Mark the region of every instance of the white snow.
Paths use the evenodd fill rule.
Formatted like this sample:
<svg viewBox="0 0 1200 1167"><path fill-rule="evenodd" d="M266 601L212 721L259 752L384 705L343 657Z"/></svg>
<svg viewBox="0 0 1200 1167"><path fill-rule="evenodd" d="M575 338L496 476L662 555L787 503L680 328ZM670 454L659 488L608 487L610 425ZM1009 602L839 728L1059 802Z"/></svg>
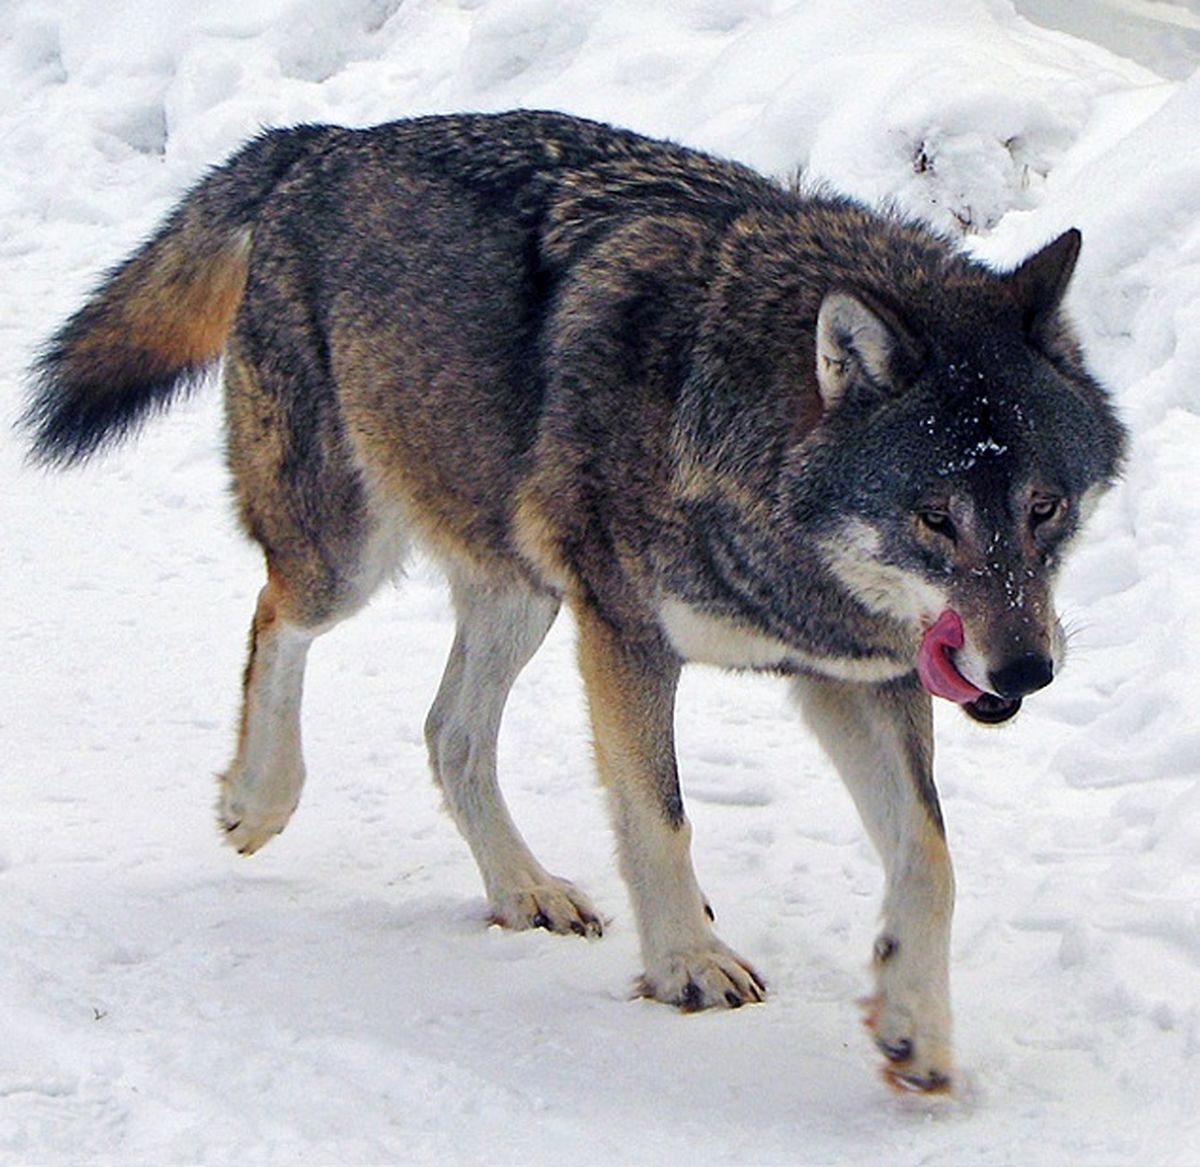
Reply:
<svg viewBox="0 0 1200 1167"><path fill-rule="evenodd" d="M506 792L534 848L552 869L578 880L613 918L600 943L489 929L474 867L427 778L420 730L452 632L443 584L427 565L314 648L305 710L310 786L289 831L249 861L218 845L210 807L232 740L246 625L262 569L231 519L220 452L219 394L211 388L96 465L55 477L28 469L7 425L0 440L5 567L0 576L0 775L0 1162L16 1164L612 1164L1177 1165L1200 1164L1200 607L1200 74L1182 66L1197 7L1126 0L1072 5L1072 35L1033 23L1048 5L1006 0L662 0L209 0L12 0L0 9L0 411L15 418L32 351L202 171L262 125L311 120L364 124L421 112L520 105L564 108L722 152L783 176L799 168L872 201L888 199L1007 265L1073 223L1086 240L1070 303L1098 371L1113 387L1135 437L1126 480L1102 505L1061 590L1073 637L1068 671L1009 728L989 732L940 707L938 774L960 886L953 961L961 1092L940 1105L887 1093L857 1019L882 878L848 798L773 682L696 669L685 676L677 725L697 866L725 938L767 974L773 995L762 1007L690 1018L628 997L638 953L591 760L565 619L515 689L501 743ZM1147 51L1148 25L1184 30Z"/></svg>

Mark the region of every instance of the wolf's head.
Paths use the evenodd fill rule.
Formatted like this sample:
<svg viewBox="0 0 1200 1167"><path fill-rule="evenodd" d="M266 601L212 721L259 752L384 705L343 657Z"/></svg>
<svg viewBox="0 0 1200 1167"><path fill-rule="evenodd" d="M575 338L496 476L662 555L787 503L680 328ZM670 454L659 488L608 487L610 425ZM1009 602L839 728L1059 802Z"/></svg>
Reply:
<svg viewBox="0 0 1200 1167"><path fill-rule="evenodd" d="M1005 276L969 263L946 273L945 281L902 304L876 289L834 288L823 299L817 323L817 380L826 413L804 462L824 485L828 536L822 541L828 565L863 605L911 627L919 675L930 692L956 701L980 721L1001 722L1016 712L1022 698L1049 683L1063 663L1064 637L1050 595L1057 568L1093 503L1119 472L1125 437L1104 392L1086 371L1077 345L1061 317L1060 305L1079 252L1080 233L1070 230Z"/></svg>

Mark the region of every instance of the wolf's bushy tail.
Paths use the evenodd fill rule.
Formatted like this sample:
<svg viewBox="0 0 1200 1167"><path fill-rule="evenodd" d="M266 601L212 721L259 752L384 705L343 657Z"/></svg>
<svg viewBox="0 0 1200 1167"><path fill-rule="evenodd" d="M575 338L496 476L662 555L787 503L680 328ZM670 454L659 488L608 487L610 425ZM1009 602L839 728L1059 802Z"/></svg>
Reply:
<svg viewBox="0 0 1200 1167"><path fill-rule="evenodd" d="M330 127L307 126L265 132L199 182L143 247L109 273L89 300L44 347L31 371L31 394L20 424L32 435L32 458L48 465L67 465L87 458L102 447L130 435L153 411L164 409L182 392L194 385L220 354L245 288L252 228L262 202L292 166L337 130Z"/></svg>

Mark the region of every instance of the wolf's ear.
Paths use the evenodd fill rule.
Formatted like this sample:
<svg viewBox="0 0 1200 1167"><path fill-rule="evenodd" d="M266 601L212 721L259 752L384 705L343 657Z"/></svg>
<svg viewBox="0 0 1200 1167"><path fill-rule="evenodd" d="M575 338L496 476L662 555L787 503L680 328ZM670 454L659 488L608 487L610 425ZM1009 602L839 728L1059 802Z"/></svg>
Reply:
<svg viewBox="0 0 1200 1167"><path fill-rule="evenodd" d="M1083 237L1078 229L1071 228L1026 260L1005 278L1022 313L1026 334L1035 341L1042 339L1045 326L1050 321L1061 304L1077 262Z"/></svg>
<svg viewBox="0 0 1200 1167"><path fill-rule="evenodd" d="M920 347L900 321L884 309L867 303L860 297L844 291L832 291L826 295L819 309L816 332L816 357L818 386L826 411L838 403L852 385L864 383L874 388L893 391L902 388L920 365Z"/></svg>

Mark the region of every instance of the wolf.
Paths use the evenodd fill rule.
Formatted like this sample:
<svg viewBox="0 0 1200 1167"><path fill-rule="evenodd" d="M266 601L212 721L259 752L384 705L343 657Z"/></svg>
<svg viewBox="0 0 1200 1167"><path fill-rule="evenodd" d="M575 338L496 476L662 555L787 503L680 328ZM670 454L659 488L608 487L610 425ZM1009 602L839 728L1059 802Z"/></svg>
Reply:
<svg viewBox="0 0 1200 1167"><path fill-rule="evenodd" d="M761 1001L766 986L751 964L720 941L693 868L672 732L676 684L686 661L788 677L805 719L843 777L882 860L886 883L867 1019L893 1086L944 1092L954 1080L948 960L954 881L932 769L932 697L948 698L982 723L1002 722L1061 670L1065 640L1051 601L1056 570L1093 503L1119 473L1126 437L1105 390L1091 374L1062 308L1081 242L1069 229L1011 271L993 271L927 228L836 195L784 186L734 162L561 113L426 116L362 130L313 125L265 132L201 180L144 246L116 268L39 354L24 420L38 462L77 463L134 430L223 359L228 465L242 525L265 552L266 580L253 615L236 752L219 785L219 827L238 852L254 853L289 823L304 784L300 714L305 658L313 639L360 608L418 542L446 569L458 631L425 730L433 776L478 865L495 923L598 937L605 922L586 894L541 866L513 824L496 780L497 733L508 692L565 602L573 612L599 775L606 789L645 964L639 991L688 1011Z"/></svg>

